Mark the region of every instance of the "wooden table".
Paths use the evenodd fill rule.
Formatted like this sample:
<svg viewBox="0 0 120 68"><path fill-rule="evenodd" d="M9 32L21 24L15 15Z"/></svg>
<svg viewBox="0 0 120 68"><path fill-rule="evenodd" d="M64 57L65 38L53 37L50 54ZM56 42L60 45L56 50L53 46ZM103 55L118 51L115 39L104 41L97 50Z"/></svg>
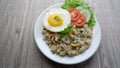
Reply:
<svg viewBox="0 0 120 68"><path fill-rule="evenodd" d="M57 3L64 2L64 0L0 0L0 68L120 68L120 10L119 3L120 5L120 0L87 0L91 5L100 24L102 32L102 38L100 46L98 50L95 54L95 55L85 62L79 64L73 65L64 65L58 64L46 58L38 49L34 40L34 25L37 19L41 12L42 12L48 7L52 5Z"/></svg>

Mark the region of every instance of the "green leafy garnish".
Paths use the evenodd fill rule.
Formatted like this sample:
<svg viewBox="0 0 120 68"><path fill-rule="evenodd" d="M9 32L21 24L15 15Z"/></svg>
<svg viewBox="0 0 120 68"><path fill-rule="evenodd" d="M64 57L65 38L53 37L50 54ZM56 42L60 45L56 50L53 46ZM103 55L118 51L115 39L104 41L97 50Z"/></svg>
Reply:
<svg viewBox="0 0 120 68"><path fill-rule="evenodd" d="M60 19L58 16L54 16L56 17L54 18L57 22L61 20Z"/></svg>
<svg viewBox="0 0 120 68"><path fill-rule="evenodd" d="M92 10L90 10L91 14L90 21L89 19L88 26L89 28L93 28L93 26L94 26L96 21L94 17L94 14Z"/></svg>
<svg viewBox="0 0 120 68"><path fill-rule="evenodd" d="M80 5L80 0L65 0L65 3L60 7L64 9L75 8Z"/></svg>
<svg viewBox="0 0 120 68"><path fill-rule="evenodd" d="M59 33L61 37L67 36L71 36L70 35L72 32L72 26L73 28L72 24L69 24L69 26Z"/></svg>
<svg viewBox="0 0 120 68"><path fill-rule="evenodd" d="M79 2L81 2L80 6L84 8L82 9L91 9L89 4L82 0Z"/></svg>
<svg viewBox="0 0 120 68"><path fill-rule="evenodd" d="M93 11L88 3L87 3L83 0L65 0L65 2L61 7L61 8L69 10L67 9L72 8L76 8L80 11L84 9L86 9L90 11L91 17L90 15L90 20L88 22L88 26L89 28L93 28L94 25L96 21L94 17L94 15Z"/></svg>

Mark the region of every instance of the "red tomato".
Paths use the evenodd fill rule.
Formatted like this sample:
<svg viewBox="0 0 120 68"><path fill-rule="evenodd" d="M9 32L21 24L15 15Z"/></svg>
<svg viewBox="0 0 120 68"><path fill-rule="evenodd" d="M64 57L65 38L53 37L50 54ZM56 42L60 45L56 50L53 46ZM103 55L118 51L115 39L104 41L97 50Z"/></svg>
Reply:
<svg viewBox="0 0 120 68"><path fill-rule="evenodd" d="M80 11L74 8L72 8L68 10L71 15L71 20L72 24L78 27L80 27L84 26L84 25L86 22L86 18L82 13L81 15Z"/></svg>
<svg viewBox="0 0 120 68"><path fill-rule="evenodd" d="M72 22L76 21L80 18L80 14L79 10L78 10L74 8L71 8L68 10L71 16L71 20Z"/></svg>
<svg viewBox="0 0 120 68"><path fill-rule="evenodd" d="M86 19L84 15L82 13L81 16L77 21L71 23L78 27L83 27L86 22Z"/></svg>

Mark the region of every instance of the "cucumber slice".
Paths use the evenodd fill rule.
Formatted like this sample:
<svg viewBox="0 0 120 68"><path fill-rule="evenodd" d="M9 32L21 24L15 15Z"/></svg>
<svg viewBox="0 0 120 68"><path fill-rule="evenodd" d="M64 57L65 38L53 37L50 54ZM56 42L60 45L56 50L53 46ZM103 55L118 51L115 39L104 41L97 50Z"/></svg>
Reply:
<svg viewBox="0 0 120 68"><path fill-rule="evenodd" d="M83 7L79 6L75 9L78 9L80 11L84 9Z"/></svg>
<svg viewBox="0 0 120 68"><path fill-rule="evenodd" d="M90 19L91 15L90 10L86 9L82 9L80 12L85 15L86 19L86 21L87 23Z"/></svg>

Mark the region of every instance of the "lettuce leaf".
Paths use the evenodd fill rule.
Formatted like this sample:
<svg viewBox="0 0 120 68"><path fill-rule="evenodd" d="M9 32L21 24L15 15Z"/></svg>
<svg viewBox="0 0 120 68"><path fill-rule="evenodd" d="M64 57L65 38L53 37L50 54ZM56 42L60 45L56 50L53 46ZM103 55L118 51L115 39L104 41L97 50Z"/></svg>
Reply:
<svg viewBox="0 0 120 68"><path fill-rule="evenodd" d="M66 28L62 31L59 33L61 37L68 36L70 36L71 32L72 34L72 29L73 27L70 23L67 28Z"/></svg>
<svg viewBox="0 0 120 68"><path fill-rule="evenodd" d="M93 26L94 26L96 21L94 17L94 14L92 10L90 10L91 14L90 21L89 19L88 26L89 28L93 28Z"/></svg>
<svg viewBox="0 0 120 68"><path fill-rule="evenodd" d="M88 26L89 28L93 28L93 27L95 23L96 22L94 17L94 13L89 4L87 3L83 0L65 0L65 2L61 7L61 8L66 9L72 8L83 7L83 9L88 9L90 11L91 15L90 20L88 22Z"/></svg>
<svg viewBox="0 0 120 68"><path fill-rule="evenodd" d="M65 0L65 3L60 7L64 9L75 8L80 5L80 0Z"/></svg>

